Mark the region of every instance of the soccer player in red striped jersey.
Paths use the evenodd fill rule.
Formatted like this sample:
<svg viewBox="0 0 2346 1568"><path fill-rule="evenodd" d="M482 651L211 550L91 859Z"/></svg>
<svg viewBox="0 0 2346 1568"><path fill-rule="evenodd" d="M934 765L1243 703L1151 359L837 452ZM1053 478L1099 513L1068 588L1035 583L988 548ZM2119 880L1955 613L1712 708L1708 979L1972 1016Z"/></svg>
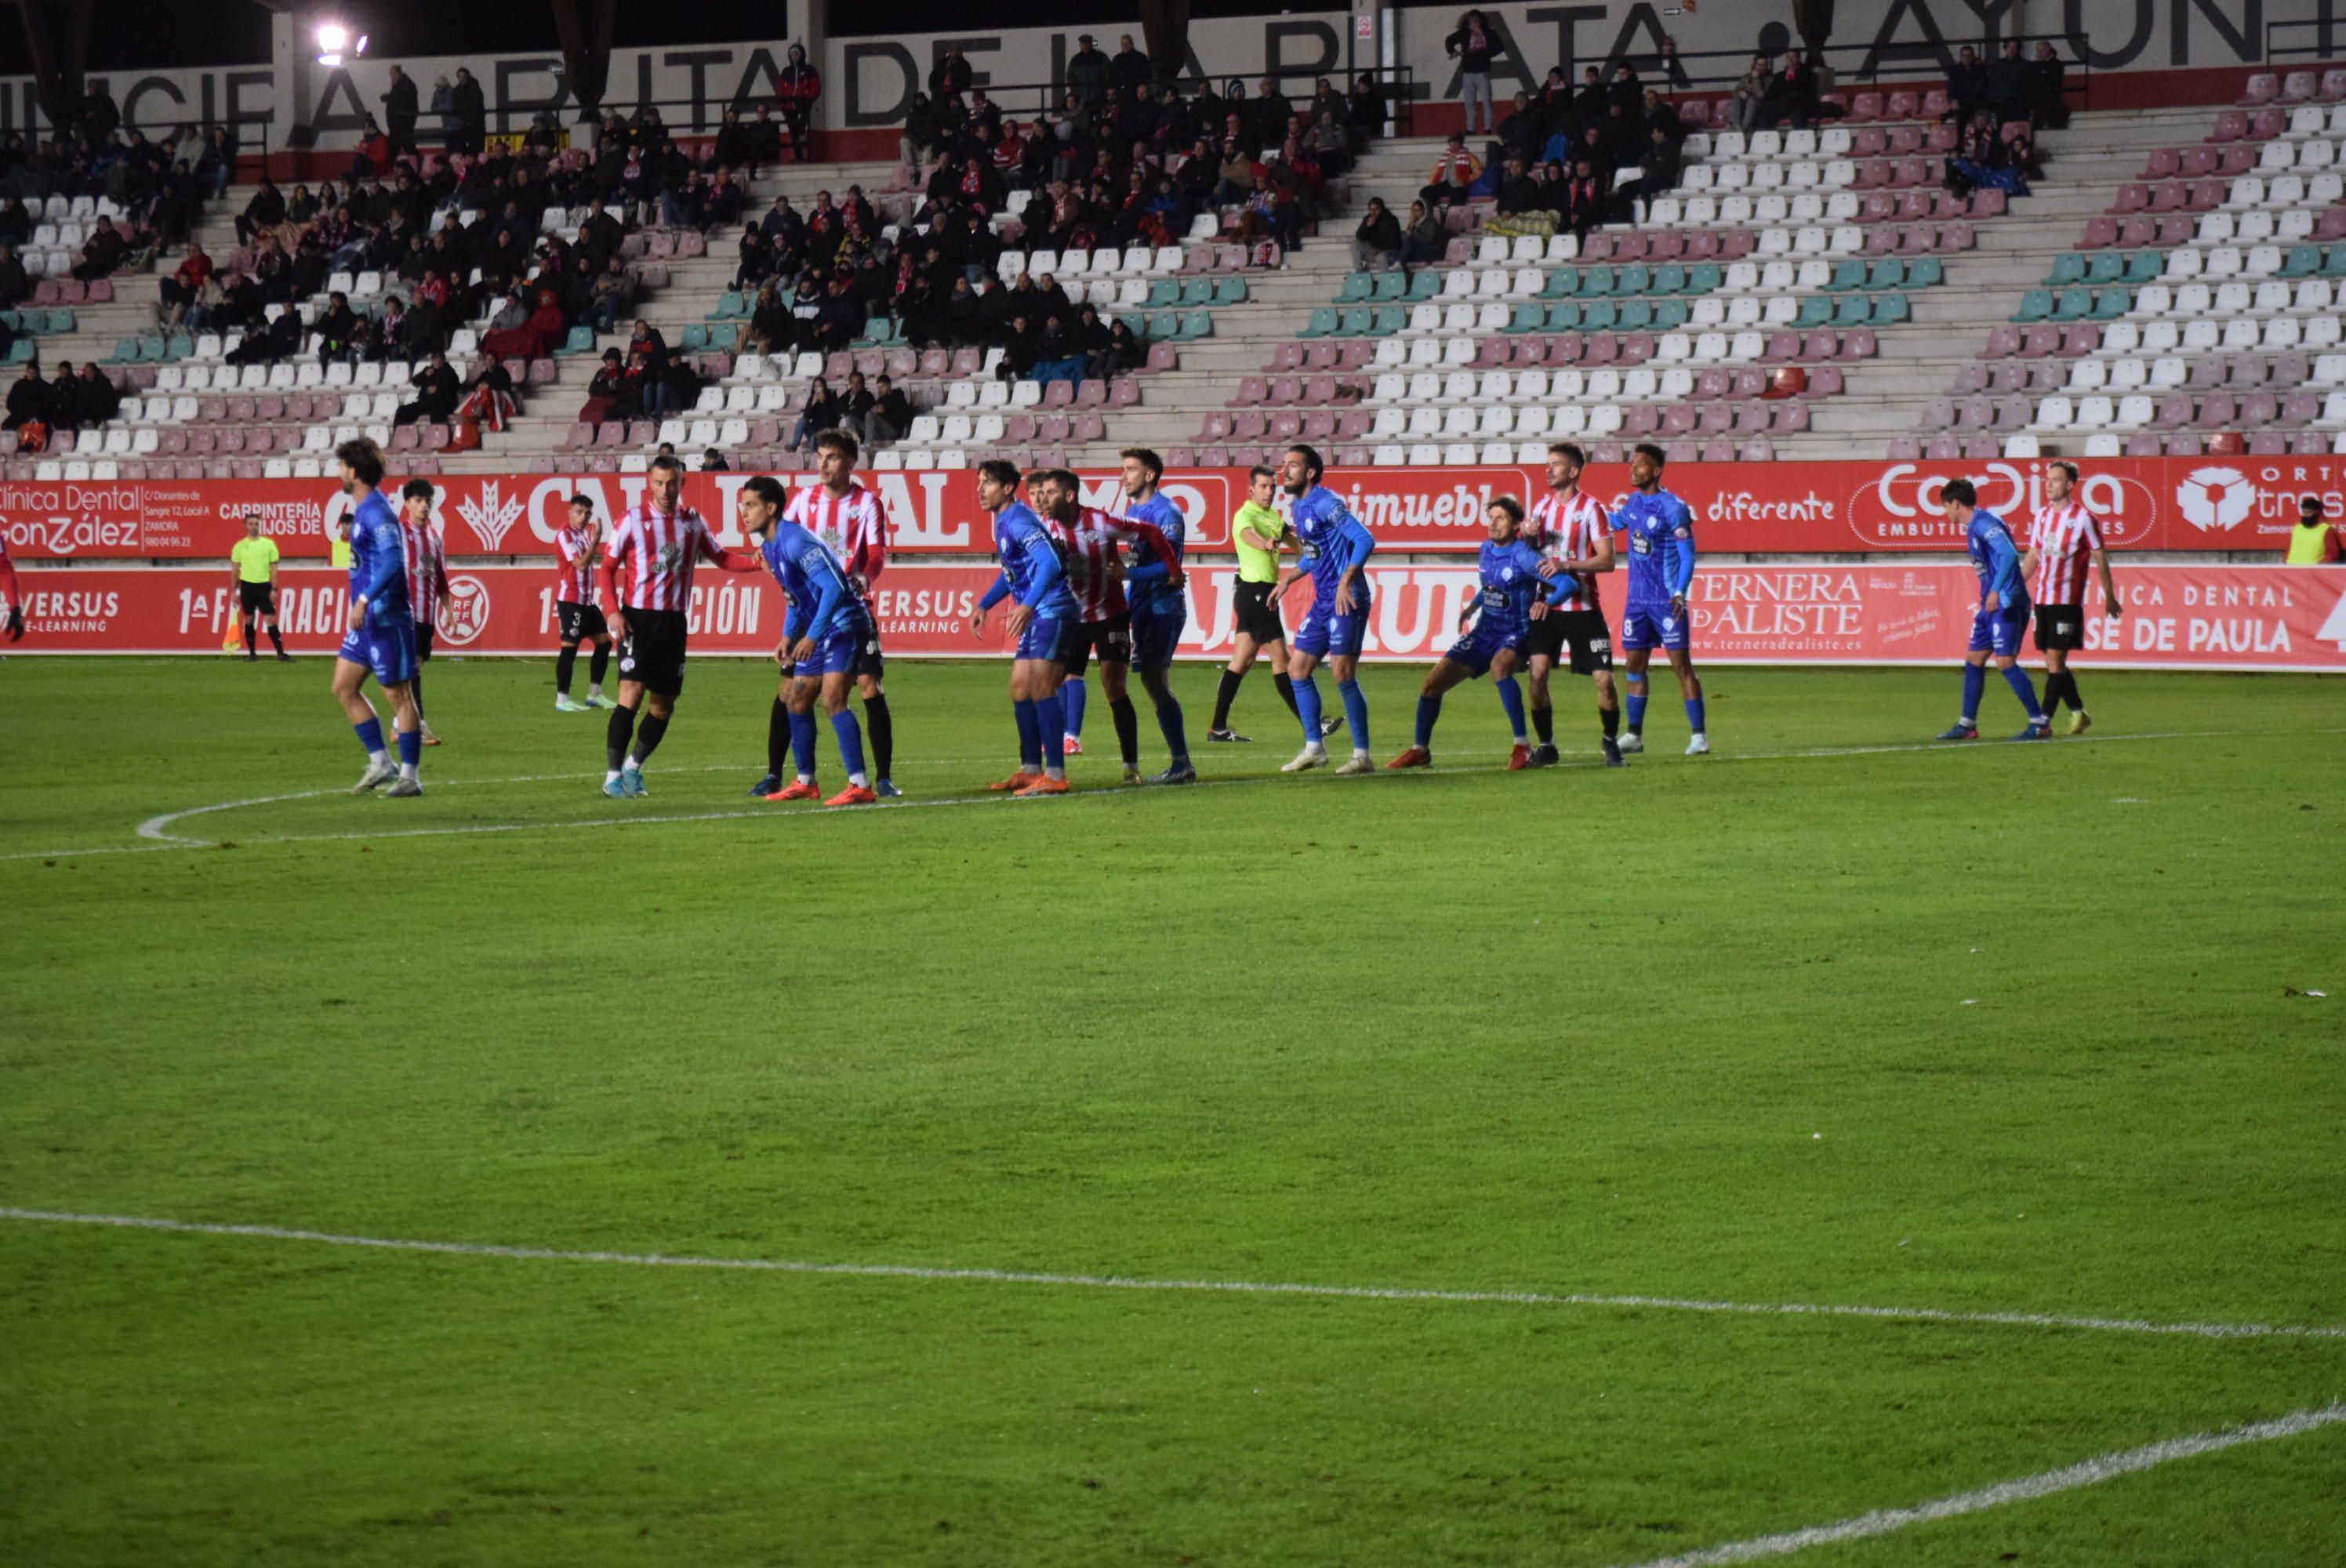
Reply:
<svg viewBox="0 0 2346 1568"><path fill-rule="evenodd" d="M619 518L598 588L609 597L608 623L620 643L619 697L607 728L606 796L643 797L642 766L663 738L682 685L687 651L688 617L695 566L703 560L731 572L757 572L762 564L755 551L730 554L717 543L704 517L681 502L682 463L665 453L649 464L649 498ZM638 731L638 708L649 709Z"/></svg>
<svg viewBox="0 0 2346 1568"><path fill-rule="evenodd" d="M2068 664L2069 653L2083 647L2088 567L2098 576L2106 613L2115 620L2123 613L2112 580L2101 524L2075 496L2079 476L2076 464L2057 460L2048 463L2044 480L2047 504L2035 514L2022 563L2035 608L2034 636L2048 671L2042 702L2049 716L2065 700L2073 711L2068 734L2082 734L2092 725Z"/></svg>
<svg viewBox="0 0 2346 1568"><path fill-rule="evenodd" d="M575 493L567 502L568 520L555 536L557 556L556 613L559 645L556 669L557 691L555 707L558 712L586 711L612 706L601 689L610 658L612 641L602 610L597 603L596 583L603 557L604 539L591 496ZM583 704L570 697L578 647L583 640L593 644L589 695Z"/></svg>
<svg viewBox="0 0 2346 1568"><path fill-rule="evenodd" d="M859 653L852 674L864 710L864 729L870 739L874 774L873 793L881 799L902 794L892 782L892 720L883 686L884 660L877 641L877 606L871 590L885 566L889 528L884 504L877 494L853 478L861 445L852 432L831 428L814 437L819 483L795 491L785 508L784 519L804 527L829 549L846 572L851 587L872 613L871 646ZM779 702L773 722L787 727L787 713Z"/></svg>
<svg viewBox="0 0 2346 1568"><path fill-rule="evenodd" d="M423 746L437 746L443 743L425 718L422 688L423 666L431 658L436 629L436 610L448 587L443 541L431 521L435 492L428 481L413 477L403 487L400 520L413 625L417 671L410 683Z"/></svg>
<svg viewBox="0 0 2346 1568"><path fill-rule="evenodd" d="M1544 557L1540 575L1547 579L1566 573L1578 580L1579 588L1544 617L1529 623L1531 711L1538 743L1533 758L1535 767L1557 763L1549 677L1558 662L1568 662L1571 672L1591 677L1602 728L1601 745L1607 767L1624 766L1617 740L1621 709L1612 674L1611 638L1597 596L1596 575L1615 569L1616 555L1606 508L1577 487L1586 457L1578 444L1566 442L1550 445L1545 464L1549 491L1533 507L1525 537Z"/></svg>
<svg viewBox="0 0 2346 1568"><path fill-rule="evenodd" d="M0 592L4 592L7 607L5 623L5 634L10 643L20 642L26 634L22 594L16 569L8 551L5 534L0 534Z"/></svg>
<svg viewBox="0 0 2346 1568"><path fill-rule="evenodd" d="M1081 626L1066 667L1067 681L1080 680L1087 657L1096 650L1119 741L1124 783L1140 783L1137 712L1128 696L1127 681L1132 653L1130 617L1123 586L1124 546L1138 544L1174 584L1184 577L1178 554L1161 530L1148 523L1117 517L1081 504L1080 481L1073 472L1063 468L1038 472L1028 479L1035 509L1066 549L1068 580L1078 603Z"/></svg>

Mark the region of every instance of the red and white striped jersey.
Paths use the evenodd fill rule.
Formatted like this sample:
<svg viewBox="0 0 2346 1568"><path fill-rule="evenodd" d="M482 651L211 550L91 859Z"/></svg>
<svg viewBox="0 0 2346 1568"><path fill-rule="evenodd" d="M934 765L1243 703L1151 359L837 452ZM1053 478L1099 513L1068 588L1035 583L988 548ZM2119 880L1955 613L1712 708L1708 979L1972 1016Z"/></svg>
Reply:
<svg viewBox="0 0 2346 1568"><path fill-rule="evenodd" d="M852 481L844 496L834 496L820 483L796 490L785 506L784 519L802 525L827 547L852 581L867 588L883 570L888 540L888 523L884 506L877 494Z"/></svg>
<svg viewBox="0 0 2346 1568"><path fill-rule="evenodd" d="M1535 503L1530 513L1528 540L1546 559L1586 559L1596 554L1599 543L1608 535L1609 524L1606 509L1591 495L1576 491L1566 499L1551 491ZM1588 573L1573 574L1580 587L1556 607L1557 612L1592 611L1599 607L1594 574Z"/></svg>
<svg viewBox="0 0 2346 1568"><path fill-rule="evenodd" d="M705 520L692 506L680 504L673 514L664 514L647 502L629 510L616 523L603 575L624 608L683 612L688 609L694 567L703 560L730 568L733 560L716 542Z"/></svg>
<svg viewBox="0 0 2346 1568"><path fill-rule="evenodd" d="M597 577L602 562L603 547L599 524L591 520L582 530L566 524L557 530L556 540L558 559L556 599L559 603L595 604Z"/></svg>
<svg viewBox="0 0 2346 1568"><path fill-rule="evenodd" d="M2099 522L2086 507L2074 501L2037 510L2029 533L2029 547L2039 555L2030 590L2034 602L2045 605L2076 605L2084 603L2092 552L2105 547Z"/></svg>
<svg viewBox="0 0 2346 1568"><path fill-rule="evenodd" d="M427 519L419 524L401 519L401 530L411 612L415 626L425 626L435 625L437 604L448 586L443 538Z"/></svg>
<svg viewBox="0 0 2346 1568"><path fill-rule="evenodd" d="M1052 516L1049 524L1066 549L1068 584L1077 601L1080 619L1088 624L1129 613L1120 572L1122 546L1137 543L1145 546L1173 572L1179 571L1178 557L1162 531L1150 524L1112 515L1093 507L1080 507L1072 524Z"/></svg>

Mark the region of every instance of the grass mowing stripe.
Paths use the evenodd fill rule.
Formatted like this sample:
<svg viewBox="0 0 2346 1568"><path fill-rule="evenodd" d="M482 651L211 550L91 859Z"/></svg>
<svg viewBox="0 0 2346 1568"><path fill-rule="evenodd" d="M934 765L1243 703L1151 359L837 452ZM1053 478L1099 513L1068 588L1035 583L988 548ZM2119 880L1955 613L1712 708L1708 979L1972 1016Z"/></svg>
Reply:
<svg viewBox="0 0 2346 1568"><path fill-rule="evenodd" d="M1917 1525L2025 1502L2092 1485L2183 1459L2248 1444L2287 1439L2346 1420L2346 1403L2335 1403L2224 1431L2198 1433L2091 1458L2069 1466L1950 1496L1909 1508L1879 1511L1831 1524L1761 1537L1648 1561L1635 1568L1708 1568L1786 1555L1813 1547L1879 1536Z"/></svg>
<svg viewBox="0 0 2346 1568"><path fill-rule="evenodd" d="M510 1259L1083 1288L1304 1297L1415 1302L1574 1307L1757 1316L1800 1316L2086 1330L2215 1339L2346 1339L2342 1326L2194 1323L2046 1313L1803 1303L1752 1303L1636 1295L1432 1288L1233 1280L1177 1280L1070 1273L559 1249L497 1244L358 1236L287 1227L0 1207L0 1219L303 1242L382 1250Z"/></svg>

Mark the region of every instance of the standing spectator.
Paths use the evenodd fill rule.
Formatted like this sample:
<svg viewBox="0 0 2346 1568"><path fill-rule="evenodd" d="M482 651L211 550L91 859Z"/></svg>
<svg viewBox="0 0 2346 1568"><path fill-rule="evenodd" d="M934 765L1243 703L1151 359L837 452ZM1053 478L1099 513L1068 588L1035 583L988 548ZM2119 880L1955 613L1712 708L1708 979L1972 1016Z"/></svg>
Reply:
<svg viewBox="0 0 2346 1568"><path fill-rule="evenodd" d="M393 152L419 153L414 135L418 116L418 92L414 81L396 64L389 67L391 86L381 100L384 107L384 121Z"/></svg>
<svg viewBox="0 0 2346 1568"><path fill-rule="evenodd" d="M1109 62L1109 84L1119 89L1127 102L1132 100L1138 89L1151 87L1155 73L1148 56L1137 49L1131 35L1122 35L1119 38L1119 51Z"/></svg>
<svg viewBox="0 0 2346 1568"><path fill-rule="evenodd" d="M429 111L438 118L443 144L453 149L461 128L454 109L453 89L446 76L435 76L433 92L428 106Z"/></svg>
<svg viewBox="0 0 2346 1568"><path fill-rule="evenodd" d="M969 91L974 82L974 70L964 55L962 46L956 42L948 45L946 55L936 62L929 79L930 97L942 111L948 98L957 99Z"/></svg>
<svg viewBox="0 0 2346 1568"><path fill-rule="evenodd" d="M1078 49L1066 62L1064 74L1067 87L1086 107L1097 111L1111 83L1112 67L1107 56L1095 47L1092 35L1078 36Z"/></svg>
<svg viewBox="0 0 2346 1568"><path fill-rule="evenodd" d="M1481 10L1469 10L1462 15L1458 28L1445 39L1445 54L1460 60L1460 81L1467 133L1475 132L1475 107L1479 101L1482 111L1482 134L1490 135L1494 126L1490 66L1493 56L1504 48Z"/></svg>
<svg viewBox="0 0 2346 1568"><path fill-rule="evenodd" d="M1985 106L2000 122L2027 117L2030 96L2029 69L2022 57L2017 39L2005 39L1997 60L1986 70Z"/></svg>
<svg viewBox="0 0 2346 1568"><path fill-rule="evenodd" d="M1358 270L1372 270L1398 264L1402 243L1401 224L1381 198L1370 198L1364 215L1351 242L1352 265Z"/></svg>
<svg viewBox="0 0 2346 1568"><path fill-rule="evenodd" d="M2069 113L2064 95L2066 67L2049 41L2038 41L2034 58L2027 66L2028 94L2027 97L2028 119L2038 128L2063 128L2067 125Z"/></svg>
<svg viewBox="0 0 2346 1568"><path fill-rule="evenodd" d="M1987 73L1974 48L1965 45L1960 49L1958 62L1949 69L1947 79L1948 109L1942 116L1942 121L1966 126L1985 104Z"/></svg>
<svg viewBox="0 0 2346 1568"><path fill-rule="evenodd" d="M927 93L916 91L900 137L900 160L904 167L917 171L924 158L939 141L941 121Z"/></svg>
<svg viewBox="0 0 2346 1568"><path fill-rule="evenodd" d="M2299 522L2291 531L2285 551L2284 564L2293 565L2338 565L2346 559L2346 547L2342 547L2338 531L2330 525L2324 514L2324 503L2319 495L2309 494L2300 498ZM15 421L15 394L12 392L9 402L12 426Z"/></svg>
<svg viewBox="0 0 2346 1568"><path fill-rule="evenodd" d="M1472 187L1481 174L1481 164L1467 148L1464 133L1452 133L1432 168L1428 184L1421 192L1421 199L1430 207L1465 203L1469 199Z"/></svg>
<svg viewBox="0 0 2346 1568"><path fill-rule="evenodd" d="M789 46L787 61L779 76L776 94L779 109L790 141L795 160L803 163L812 161L811 121L814 107L821 93L820 73L808 61L803 46L794 43Z"/></svg>
<svg viewBox="0 0 2346 1568"><path fill-rule="evenodd" d="M450 151L478 155L483 149L485 134L486 111L483 90L467 67L458 66L450 93L449 113L456 127L450 139Z"/></svg>

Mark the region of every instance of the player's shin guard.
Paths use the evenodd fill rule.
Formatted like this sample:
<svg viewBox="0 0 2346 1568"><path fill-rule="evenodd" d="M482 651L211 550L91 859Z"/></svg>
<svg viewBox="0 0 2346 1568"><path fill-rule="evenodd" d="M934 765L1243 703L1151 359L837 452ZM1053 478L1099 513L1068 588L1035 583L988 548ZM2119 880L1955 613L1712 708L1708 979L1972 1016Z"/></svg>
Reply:
<svg viewBox="0 0 2346 1568"><path fill-rule="evenodd" d="M1515 745L1527 744L1525 711L1519 683L1512 676L1496 682L1494 687L1510 727L1511 738Z"/></svg>
<svg viewBox="0 0 2346 1568"><path fill-rule="evenodd" d="M1641 674L1631 674L1625 677L1627 717L1627 727L1632 734L1641 734L1648 698L1646 677Z"/></svg>
<svg viewBox="0 0 2346 1568"><path fill-rule="evenodd" d="M1111 714L1119 747L1120 759L1127 767L1137 767L1138 734L1136 707L1127 695L1111 700ZM1080 733L1071 729L1070 733Z"/></svg>
<svg viewBox="0 0 2346 1568"><path fill-rule="evenodd" d="M778 779L782 775L790 756L791 734L791 717L786 703L778 696L773 702L770 716L768 752L768 771Z"/></svg>
<svg viewBox="0 0 2346 1568"><path fill-rule="evenodd" d="M629 755L634 764L638 769L658 746L669 723L668 718L655 714L644 717Z"/></svg>
<svg viewBox="0 0 2346 1568"><path fill-rule="evenodd" d="M1430 750L1430 742L1443 706L1443 697L1438 695L1421 695L1416 705L1413 736L1414 744L1418 748Z"/></svg>
<svg viewBox="0 0 2346 1568"><path fill-rule="evenodd" d="M1967 727L1974 725L1984 687L1985 670L1983 665L1967 662L1964 667L1962 722Z"/></svg>
<svg viewBox="0 0 2346 1568"><path fill-rule="evenodd" d="M1539 743L1544 746L1552 745L1554 741L1554 710L1552 705L1541 704L1531 708L1531 720Z"/></svg>
<svg viewBox="0 0 2346 1568"><path fill-rule="evenodd" d="M1065 777L1065 742L1066 714L1060 694L1056 692L1035 702L1035 716L1040 733L1044 767L1046 777Z"/></svg>
<svg viewBox="0 0 2346 1568"><path fill-rule="evenodd" d="M862 732L854 714L850 710L843 708L830 718L850 783L863 783L867 778Z"/></svg>
<svg viewBox="0 0 2346 1568"><path fill-rule="evenodd" d="M1300 682L1292 684L1290 706L1294 708L1303 731L1307 746L1319 744L1321 738L1321 699L1315 677L1308 677Z"/></svg>
<svg viewBox="0 0 2346 1568"><path fill-rule="evenodd" d="M1042 760L1040 723L1035 702L1030 699L1017 699L1014 701L1014 715L1019 735L1020 769L1031 774L1040 771Z"/></svg>
<svg viewBox="0 0 2346 1568"><path fill-rule="evenodd" d="M620 771L627 757L637 718L636 710L622 705L613 707L607 732L607 769L615 776Z"/></svg>
<svg viewBox="0 0 2346 1568"><path fill-rule="evenodd" d="M1225 668L1220 675L1217 694L1211 728L1218 730L1227 728L1231 704L1244 678L1241 674Z"/></svg>
<svg viewBox="0 0 2346 1568"><path fill-rule="evenodd" d="M572 686L577 650L575 644L559 647L556 663L557 695L567 697Z"/></svg>
<svg viewBox="0 0 2346 1568"><path fill-rule="evenodd" d="M1087 685L1082 677L1070 677L1064 682L1058 696L1064 711L1065 733L1080 738L1087 701Z"/></svg>
<svg viewBox="0 0 2346 1568"><path fill-rule="evenodd" d="M371 759L382 756L386 749L380 718L371 718L353 726L357 738Z"/></svg>
<svg viewBox="0 0 2346 1568"><path fill-rule="evenodd" d="M1365 754L1371 747L1368 709L1364 694L1356 679L1340 683L1339 691L1355 751Z"/></svg>
<svg viewBox="0 0 2346 1568"><path fill-rule="evenodd" d="M817 772L815 753L817 731L813 715L811 710L805 713L790 712L789 716L790 748L797 776L801 779L811 780Z"/></svg>
<svg viewBox="0 0 2346 1568"><path fill-rule="evenodd" d="M883 779L892 778L892 718L885 694L875 693L864 700L864 719L869 730L872 759L878 777Z"/></svg>
<svg viewBox="0 0 2346 1568"><path fill-rule="evenodd" d="M2040 724L2045 721L2045 715L2039 704L2031 678L2024 668L2015 664L2002 672L2032 724Z"/></svg>
<svg viewBox="0 0 2346 1568"><path fill-rule="evenodd" d="M1291 677L1283 670L1274 675L1274 685L1281 700L1289 708L1291 714L1300 718L1298 698ZM1316 732L1317 726L1316 718L1311 728Z"/></svg>

